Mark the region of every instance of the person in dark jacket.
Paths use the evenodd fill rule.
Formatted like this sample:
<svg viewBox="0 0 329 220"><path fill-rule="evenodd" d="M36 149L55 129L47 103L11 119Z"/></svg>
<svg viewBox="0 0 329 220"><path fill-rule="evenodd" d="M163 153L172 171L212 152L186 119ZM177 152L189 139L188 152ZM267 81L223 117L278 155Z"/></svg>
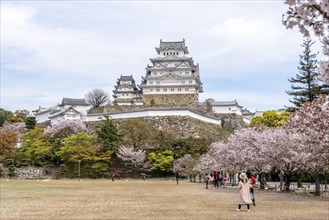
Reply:
<svg viewBox="0 0 329 220"><path fill-rule="evenodd" d="M178 171L175 172L176 182L177 186L179 184L179 180L180 176Z"/></svg>

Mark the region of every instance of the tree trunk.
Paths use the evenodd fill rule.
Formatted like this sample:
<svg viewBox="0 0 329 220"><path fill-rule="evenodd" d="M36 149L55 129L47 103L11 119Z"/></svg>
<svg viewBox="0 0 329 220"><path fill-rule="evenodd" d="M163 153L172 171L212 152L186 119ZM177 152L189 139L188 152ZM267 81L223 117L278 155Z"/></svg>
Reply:
<svg viewBox="0 0 329 220"><path fill-rule="evenodd" d="M291 175L286 175L285 178L285 191L288 192L290 191L291 177Z"/></svg>
<svg viewBox="0 0 329 220"><path fill-rule="evenodd" d="M284 183L284 179L282 171L281 170L279 175L280 181L280 191L282 192L284 190L283 187Z"/></svg>
<svg viewBox="0 0 329 220"><path fill-rule="evenodd" d="M303 184L302 183L301 178L298 178L297 183L297 188L303 188Z"/></svg>
<svg viewBox="0 0 329 220"><path fill-rule="evenodd" d="M320 188L321 178L321 174L316 174L315 184L316 182L315 191L315 196L320 196L321 194Z"/></svg>
<svg viewBox="0 0 329 220"><path fill-rule="evenodd" d="M262 172L260 174L260 189L264 190L265 188L265 181L266 183L265 178L265 174L266 173Z"/></svg>

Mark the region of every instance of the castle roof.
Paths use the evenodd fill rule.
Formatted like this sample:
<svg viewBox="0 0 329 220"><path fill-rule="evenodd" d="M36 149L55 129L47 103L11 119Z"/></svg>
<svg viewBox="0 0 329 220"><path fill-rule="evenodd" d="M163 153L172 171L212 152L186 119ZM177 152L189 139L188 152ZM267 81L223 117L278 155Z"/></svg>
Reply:
<svg viewBox="0 0 329 220"><path fill-rule="evenodd" d="M88 106L88 105L85 100L86 99L81 99L67 98L63 98L62 100L62 104L61 102L60 106L67 105L77 105Z"/></svg>
<svg viewBox="0 0 329 220"><path fill-rule="evenodd" d="M121 81L134 81L133 76L131 75L121 75L119 79Z"/></svg>
<svg viewBox="0 0 329 220"><path fill-rule="evenodd" d="M156 52L157 51L159 55L161 50L162 51L170 49L183 50L185 54L187 54L189 53L187 47L185 45L185 39L182 40L184 41L175 41L163 42L161 38L160 43L160 47L156 48Z"/></svg>
<svg viewBox="0 0 329 220"><path fill-rule="evenodd" d="M239 105L236 100L232 101L215 101L210 104L213 106L236 106L241 108L243 107Z"/></svg>
<svg viewBox="0 0 329 220"><path fill-rule="evenodd" d="M48 117L50 118L54 118L58 116L63 115L67 112L74 112L79 115L81 115L81 113L73 108L71 107L69 107L69 108L65 110L61 110L59 111L53 112L51 116Z"/></svg>

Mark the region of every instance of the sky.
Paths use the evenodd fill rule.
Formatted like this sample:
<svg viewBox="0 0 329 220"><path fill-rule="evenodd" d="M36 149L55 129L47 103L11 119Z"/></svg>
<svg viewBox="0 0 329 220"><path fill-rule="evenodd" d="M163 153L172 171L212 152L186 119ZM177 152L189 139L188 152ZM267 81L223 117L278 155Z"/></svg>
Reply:
<svg viewBox="0 0 329 220"><path fill-rule="evenodd" d="M154 48L159 46L160 41L180 41L184 39L189 51L188 57L193 57L194 62L199 64L201 80L204 92L199 94L199 102L211 98L217 101L229 101L236 100L238 104L253 112L263 110L280 109L291 105L286 91L290 89L291 83L286 79L296 76L303 38L297 29L287 30L281 23L282 15L289 8L281 1L132 1L45 1L41 0L27 1L17 1L1 0L1 92L0 107L12 111L26 109L30 111L43 107L50 107L62 102L62 98L84 98L85 94L96 88L106 91L112 98L114 87L120 75L133 75L137 84L141 84L141 78L146 75L146 66L151 64L149 59L159 56ZM314 53L322 49L316 44L312 49Z"/></svg>

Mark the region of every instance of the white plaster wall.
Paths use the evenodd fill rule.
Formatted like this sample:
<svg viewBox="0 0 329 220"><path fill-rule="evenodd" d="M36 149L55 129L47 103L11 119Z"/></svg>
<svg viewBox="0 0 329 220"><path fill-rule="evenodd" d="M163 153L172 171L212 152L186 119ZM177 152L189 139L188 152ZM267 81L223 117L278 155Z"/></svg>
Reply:
<svg viewBox="0 0 329 220"><path fill-rule="evenodd" d="M177 110L173 109L170 109L166 110L145 110L128 112L116 113L99 114L87 115L85 120L88 121L99 121L103 119L102 116L104 115L108 116L113 119L132 118L148 117L165 116L188 116L205 122L214 124L221 125L221 120L216 119L197 114L187 109L183 109Z"/></svg>
<svg viewBox="0 0 329 220"><path fill-rule="evenodd" d="M230 106L212 106L212 108L213 112L217 113L226 114L232 114L234 113L238 115L242 115L242 113L241 109L237 107L234 105Z"/></svg>
<svg viewBox="0 0 329 220"><path fill-rule="evenodd" d="M47 113L43 113L36 115L36 122L38 123L42 123L50 119L48 117L49 112L45 112Z"/></svg>
<svg viewBox="0 0 329 220"><path fill-rule="evenodd" d="M77 105L79 106L74 106L72 107L83 115L86 115L87 113L88 108L89 110L89 106L81 106ZM73 105L65 105L64 108L67 109Z"/></svg>

